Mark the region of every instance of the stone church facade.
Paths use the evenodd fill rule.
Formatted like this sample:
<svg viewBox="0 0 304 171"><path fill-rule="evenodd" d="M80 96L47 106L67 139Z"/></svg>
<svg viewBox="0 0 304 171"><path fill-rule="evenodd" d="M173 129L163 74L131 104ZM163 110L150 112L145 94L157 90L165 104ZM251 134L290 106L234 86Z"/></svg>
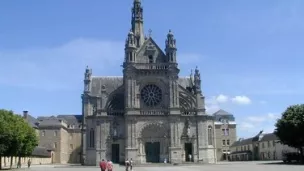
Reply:
<svg viewBox="0 0 304 171"><path fill-rule="evenodd" d="M140 0L134 0L132 11L132 20L131 29L127 36L125 47L125 56L123 66L123 76L119 77L99 76L92 76L92 70L87 68L85 72L84 85L84 91L82 95L83 115L82 148L83 161L85 165L95 165L103 159L108 159L114 162L123 162L127 159L132 159L137 164L163 162L166 160L171 163L196 162L212 163L216 162L215 136L213 116L205 114L205 110L204 95L202 94L200 73L196 67L194 74L189 77L180 77L179 73L176 41L171 30L167 35L164 51L158 46L151 36L144 36L143 11ZM189 160L189 153L193 157Z"/></svg>

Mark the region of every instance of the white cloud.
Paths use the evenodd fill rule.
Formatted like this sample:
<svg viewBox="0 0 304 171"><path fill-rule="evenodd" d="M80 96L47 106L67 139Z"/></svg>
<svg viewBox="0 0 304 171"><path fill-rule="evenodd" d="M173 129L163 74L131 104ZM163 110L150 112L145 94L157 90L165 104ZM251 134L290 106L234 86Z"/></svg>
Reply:
<svg viewBox="0 0 304 171"><path fill-rule="evenodd" d="M266 133L270 133L274 131L275 127L274 125L276 121L279 117L279 115L275 113L268 113L263 115L249 116L240 121L240 130L243 132L250 133L251 135L255 135L258 131L263 130L265 134Z"/></svg>
<svg viewBox="0 0 304 171"><path fill-rule="evenodd" d="M229 99L229 97L222 94L221 94L216 97L216 101L220 103L226 103Z"/></svg>
<svg viewBox="0 0 304 171"><path fill-rule="evenodd" d="M231 101L237 104L246 105L251 104L251 99L250 99L246 96L236 96L234 97L230 100L233 100Z"/></svg>
<svg viewBox="0 0 304 171"><path fill-rule="evenodd" d="M265 117L251 116L247 118L247 120L253 122L258 123L263 122L267 119Z"/></svg>
<svg viewBox="0 0 304 171"><path fill-rule="evenodd" d="M242 122L240 125L240 129L242 130L246 130L254 128L254 125L251 123L246 122Z"/></svg>

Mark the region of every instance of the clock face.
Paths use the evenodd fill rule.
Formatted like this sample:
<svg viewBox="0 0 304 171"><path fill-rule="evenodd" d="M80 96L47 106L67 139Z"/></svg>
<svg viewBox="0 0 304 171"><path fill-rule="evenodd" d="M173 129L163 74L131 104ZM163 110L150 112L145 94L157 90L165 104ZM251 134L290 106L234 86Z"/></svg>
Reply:
<svg viewBox="0 0 304 171"><path fill-rule="evenodd" d="M158 105L162 100L162 91L158 86L151 84L149 84L142 88L141 93L141 98L146 105L150 107L153 107Z"/></svg>

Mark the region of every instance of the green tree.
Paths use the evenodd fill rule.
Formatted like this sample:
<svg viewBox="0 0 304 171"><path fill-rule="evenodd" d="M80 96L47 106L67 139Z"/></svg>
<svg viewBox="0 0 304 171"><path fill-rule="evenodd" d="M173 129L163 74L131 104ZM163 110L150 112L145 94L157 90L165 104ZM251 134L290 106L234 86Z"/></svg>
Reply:
<svg viewBox="0 0 304 171"><path fill-rule="evenodd" d="M299 149L300 152L302 157L302 161L303 161L303 157L304 137L304 131L303 133L304 127L304 104L300 104L302 105L293 105L287 108L283 113L280 119L278 119L275 125L276 128L274 134L280 139L281 143Z"/></svg>
<svg viewBox="0 0 304 171"><path fill-rule="evenodd" d="M19 160L20 162L20 157L27 156L31 155L32 152L35 147L38 143L38 139L36 135L35 131L21 116L13 114L13 112L11 111L1 110L0 113L1 117L0 118L0 124L1 122L0 130L5 136L0 137L0 156L11 156L11 160L10 167L12 167L12 160L13 156L19 156Z"/></svg>
<svg viewBox="0 0 304 171"><path fill-rule="evenodd" d="M1 170L2 162L1 164L2 158L3 156L7 156L8 151L10 147L10 143L12 142L13 136L13 132L10 128L10 121L14 116L14 115L12 111L2 110L1 108L0 113L0 168Z"/></svg>

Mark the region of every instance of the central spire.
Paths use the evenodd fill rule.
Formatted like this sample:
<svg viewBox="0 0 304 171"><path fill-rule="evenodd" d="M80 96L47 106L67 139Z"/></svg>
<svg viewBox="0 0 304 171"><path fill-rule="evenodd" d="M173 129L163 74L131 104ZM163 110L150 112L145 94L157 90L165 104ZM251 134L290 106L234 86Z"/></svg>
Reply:
<svg viewBox="0 0 304 171"><path fill-rule="evenodd" d="M143 20L143 9L141 5L141 0L134 0L133 4L132 13L132 23L131 21L132 27L132 32L134 33L136 41L136 46L139 47L142 45L145 39L144 35Z"/></svg>

